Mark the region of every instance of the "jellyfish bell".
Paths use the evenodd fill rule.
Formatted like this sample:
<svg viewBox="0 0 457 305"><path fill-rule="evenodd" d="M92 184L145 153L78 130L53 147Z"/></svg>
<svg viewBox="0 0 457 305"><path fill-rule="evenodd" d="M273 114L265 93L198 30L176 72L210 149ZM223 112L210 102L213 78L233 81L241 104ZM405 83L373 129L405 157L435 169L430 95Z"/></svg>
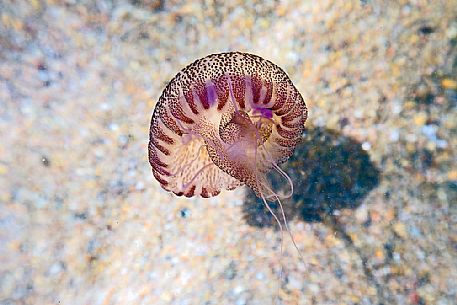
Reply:
<svg viewBox="0 0 457 305"><path fill-rule="evenodd" d="M280 199L289 196L293 193L293 185L291 180L279 166L290 157L301 138L307 116L307 108L301 95L283 70L271 62L255 55L236 52L209 55L192 63L180 71L168 84L162 93L152 115L149 138L149 160L154 176L163 188L178 195L210 197L218 195L223 189L231 190L245 184L254 191L273 215L282 231L281 223L268 204L267 200L278 202L281 208L282 218L296 248L298 249L288 227ZM279 173L290 186L290 193L279 195L268 182L267 174L273 171Z"/></svg>
<svg viewBox="0 0 457 305"><path fill-rule="evenodd" d="M286 160L293 152L303 130L307 114L306 106L300 94L282 69L270 62L252 54L231 52L211 55L194 62L179 72L165 88L155 108L151 122L149 145L149 159L154 176L164 188L178 195L210 197L218 195L223 188L230 190L246 183L260 198L262 193L269 199L273 195L264 175L273 169L280 172L278 165Z"/></svg>

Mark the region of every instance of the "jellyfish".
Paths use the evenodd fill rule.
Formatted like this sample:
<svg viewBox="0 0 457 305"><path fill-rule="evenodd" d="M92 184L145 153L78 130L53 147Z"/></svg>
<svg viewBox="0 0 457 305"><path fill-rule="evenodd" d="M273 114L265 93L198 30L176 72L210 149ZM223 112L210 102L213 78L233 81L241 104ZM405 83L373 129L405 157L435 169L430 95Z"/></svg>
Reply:
<svg viewBox="0 0 457 305"><path fill-rule="evenodd" d="M295 147L300 140L307 116L307 110L304 100L287 75L282 69L271 62L253 54L234 52L209 55L197 60L180 71L168 84L162 93L152 115L149 138L149 160L154 176L163 188L180 196L190 197L199 195L206 198L218 195L222 189L231 190L245 184L253 190L258 197L273 198L278 195L273 191L266 178L266 174L273 169L281 173L292 187L290 179L278 166L292 155Z"/></svg>
<svg viewBox="0 0 457 305"><path fill-rule="evenodd" d="M278 223L282 231L281 223L269 206L268 201L279 201L284 222L289 232L280 199L293 195L293 182L279 166L291 156L302 135L307 117L307 107L301 95L285 72L274 63L252 54L236 52L230 52L209 55L197 60L181 70L166 86L155 107L151 121L149 139L149 159L153 175L163 188L179 196L199 196L207 198L218 195L223 190L232 190L243 185L248 186L261 198ZM279 195L268 181L267 174L272 171L279 173L290 186L290 193Z"/></svg>

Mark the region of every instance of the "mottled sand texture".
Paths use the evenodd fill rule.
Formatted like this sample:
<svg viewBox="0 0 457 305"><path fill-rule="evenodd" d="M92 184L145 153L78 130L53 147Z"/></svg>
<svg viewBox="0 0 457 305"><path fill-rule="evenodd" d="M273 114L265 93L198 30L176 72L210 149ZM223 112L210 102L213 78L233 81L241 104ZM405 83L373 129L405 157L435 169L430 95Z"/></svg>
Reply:
<svg viewBox="0 0 457 305"><path fill-rule="evenodd" d="M0 1L0 305L58 304L75 305L144 304L162 305L227 304L244 305L301 304L405 304L449 305L457 303L457 92L457 7L454 1L208 1L108 1L7 1ZM294 180L297 195L284 205L304 263L285 234L283 258L280 263L280 234L269 216L243 188L208 199L182 199L162 190L152 175L147 156L148 129L153 108L165 85L185 65L208 54L225 51L242 51L260 55L283 67L304 97L310 110L304 142L286 168Z"/></svg>

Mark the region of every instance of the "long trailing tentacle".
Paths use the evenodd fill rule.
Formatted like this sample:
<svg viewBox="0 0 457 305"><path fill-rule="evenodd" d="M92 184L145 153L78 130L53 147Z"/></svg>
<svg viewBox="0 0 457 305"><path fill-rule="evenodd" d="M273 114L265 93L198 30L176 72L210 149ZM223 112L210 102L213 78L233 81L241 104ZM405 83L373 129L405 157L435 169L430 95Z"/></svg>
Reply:
<svg viewBox="0 0 457 305"><path fill-rule="evenodd" d="M284 199L289 198L293 195L294 189L293 183L289 175L279 167L273 159L270 153L266 148L265 150L264 150L268 158L267 161L270 162L270 163L276 171L280 173L287 181L290 187L290 190L288 194L284 195L280 195L276 194L277 197ZM261 145L265 148L264 144Z"/></svg>
<svg viewBox="0 0 457 305"><path fill-rule="evenodd" d="M279 219L275 213L273 211L262 192L260 190L260 194L264 204L268 210L274 218L279 227L281 233L280 240L280 257L279 261L280 269L280 274L279 276L280 280L278 283L278 288L277 297L279 301L280 290L281 288L281 283L283 280L283 262L282 264L284 252L283 249L284 233L283 227ZM262 184L259 180L258 176L257 163L257 153L258 149L257 145L255 146L254 161L255 171L254 171L256 183L257 185ZM255 138L256 144L260 136L257 128L256 131L256 140Z"/></svg>
<svg viewBox="0 0 457 305"><path fill-rule="evenodd" d="M292 232L290 229L283 207L282 203L277 195L275 195L276 200L278 203L280 207L280 209L285 226L286 229L301 259L304 264L307 265L304 259L303 255L299 249ZM270 191L273 192L267 185L262 185L265 187Z"/></svg>
<svg viewBox="0 0 457 305"><path fill-rule="evenodd" d="M276 196L283 199L289 198L293 195L294 189L293 183L289 175L280 168L276 163L271 155L271 154L265 146L265 142L262 142L261 145L263 148L263 150L266 155L267 159L266 159L279 174L286 179L290 187L290 192L285 195L276 194L276 193L272 191L272 193L265 197L268 199L274 198ZM258 140L260 137L258 130L258 128L256 128L256 139ZM264 118L271 122L273 123L275 122L271 119L267 118ZM257 116L251 116L251 118L254 117L259 117L263 118L264 117L259 116L255 115ZM257 151L256 154L257 156Z"/></svg>
<svg viewBox="0 0 457 305"><path fill-rule="evenodd" d="M279 204L282 215L285 225L287 231L291 239L293 244L299 255L302 261L305 265L307 265L305 261L302 253L299 249L292 232L289 227L283 207L283 206L279 198L279 197L276 196L276 198Z"/></svg>
<svg viewBox="0 0 457 305"><path fill-rule="evenodd" d="M291 230L290 230L286 216L283 207L281 200L280 202L280 197L269 187L267 185L263 185L263 187L267 188L267 190L271 192L278 202L281 212L284 223L287 231L303 263L306 265L303 255L299 249L297 245L294 237ZM290 177L274 162L272 157L270 153L265 149L266 153L268 157L268 161L272 164L274 168L286 178L289 184L291 189L290 194L289 194L283 198L290 198L293 194L294 189L293 187L293 183ZM265 148L263 142L262 145Z"/></svg>
<svg viewBox="0 0 457 305"><path fill-rule="evenodd" d="M282 219L284 221L284 225L301 260L303 264L307 265L305 261L304 257L297 244L294 237L292 232L288 224L287 218L280 198L266 183L262 183L258 177L257 162L257 154L258 148L256 145L255 152L255 176L256 182L260 187L261 190L267 190L271 194L269 197L275 198L279 205L281 213ZM273 211L267 201L262 191L259 192L263 201L268 210L272 215L277 223L281 231L281 254L280 258L281 270L281 281L282 277L283 268L282 264L283 254L283 228L278 217ZM283 198L290 198L293 194L293 183L289 176L275 163L271 155L268 150L264 149L268 157L268 162L270 162L277 171L284 177L285 177L291 187L290 193ZM260 136L257 129L256 132L256 140L258 140ZM265 149L264 143L260 144Z"/></svg>
<svg viewBox="0 0 457 305"><path fill-rule="evenodd" d="M283 250L283 244L284 238L283 233L284 231L281 223L279 219L272 209L263 195L261 193L261 197L265 206L273 216L275 219L280 229L280 235L281 233L280 240L280 257L279 261L280 267L280 281L278 284L278 291L277 295L279 299L281 284L281 283L283 279L283 265L282 263L284 251Z"/></svg>

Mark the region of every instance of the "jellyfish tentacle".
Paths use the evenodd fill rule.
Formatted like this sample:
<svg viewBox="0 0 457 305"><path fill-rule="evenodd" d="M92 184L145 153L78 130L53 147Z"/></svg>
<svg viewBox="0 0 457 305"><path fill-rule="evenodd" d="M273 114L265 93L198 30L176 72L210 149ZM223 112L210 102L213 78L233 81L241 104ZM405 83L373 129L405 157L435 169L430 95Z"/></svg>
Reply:
<svg viewBox="0 0 457 305"><path fill-rule="evenodd" d="M304 258L302 253L298 247L292 232L288 224L288 223L282 203L278 195L267 185L263 184L262 186L272 193L279 205L282 216L286 230L288 233L294 246L298 253L300 257L302 262L306 265L307 265ZM293 194L293 184L291 180L290 181L290 177L281 170L287 177L290 182L292 194L291 195ZM272 213L275 218L276 219L277 219L276 214L275 216L269 208L270 213ZM263 195L261 196L265 203L266 201ZM280 169L279 166L276 165L277 168ZM282 231L282 227L280 227L281 229Z"/></svg>
<svg viewBox="0 0 457 305"><path fill-rule="evenodd" d="M260 196L264 204L268 210L274 218L279 227L281 236L280 237L280 256L279 260L280 270L280 280L278 283L278 292L277 294L278 298L279 298L281 283L283 279L283 262L282 264L284 252L283 250L284 232L281 222L268 203L263 193L260 190ZM258 147L256 145L255 150L255 155L254 162L256 170L255 171L255 176L256 184L259 183L258 173L257 168L257 151ZM259 136L258 132L256 130L256 138L260 137Z"/></svg>
<svg viewBox="0 0 457 305"><path fill-rule="evenodd" d="M282 203L277 193L272 190L267 184L262 182L258 177L257 170L255 172L256 179L256 183L260 183L261 187L260 189L267 189L273 196L276 200L278 202L286 230L291 238L292 242L300 257L303 263L306 265L303 255L298 247L292 232L289 226ZM278 165L271 161L271 155L269 160L274 167L282 174L286 177L291 187L291 193L289 197L293 195L293 184L289 176L285 172L280 169ZM261 197L269 211L273 216L278 223L282 234L283 230L278 218L267 203L264 195L261 190ZM255 161L257 161L257 148L256 146ZM256 131L256 137L259 137L258 131ZM257 162L254 163L257 169ZM268 150L265 150L268 156ZM283 242L281 236L281 244ZM261 145L264 146L264 144Z"/></svg>
<svg viewBox="0 0 457 305"><path fill-rule="evenodd" d="M280 173L280 175L284 177L287 181L290 187L290 192L286 195L279 196L282 198L289 198L293 195L294 191L294 188L293 183L289 175L279 167L273 159L271 155L268 150L264 148L264 150L267 156L267 161L270 162L270 163L276 171ZM263 146L265 145L263 144L262 144Z"/></svg>
<svg viewBox="0 0 457 305"><path fill-rule="evenodd" d="M288 194L286 195L279 196L279 197L284 198L289 198L293 195L294 191L294 188L293 183L289 175L280 168L274 161L270 161L274 168L287 180L290 187L290 190Z"/></svg>
<svg viewBox="0 0 457 305"><path fill-rule="evenodd" d="M278 196L276 196L276 198L279 204L283 219L284 220L286 229L290 237L292 242L300 257L303 264L307 265L307 264L302 253L298 247L298 246L291 230L289 227L286 217L283 207L283 206Z"/></svg>
<svg viewBox="0 0 457 305"><path fill-rule="evenodd" d="M280 256L279 260L280 272L280 277L279 275L280 280L278 283L278 296L279 298L281 283L283 279L283 263L282 263L284 255L284 250L283 246L284 238L284 231L281 223L279 219L272 209L263 195L261 195L261 198L265 206L274 218L279 227L280 231Z"/></svg>
<svg viewBox="0 0 457 305"><path fill-rule="evenodd" d="M282 219L284 222L285 227L287 232L290 237L292 242L300 257L302 261L306 266L307 264L305 261L304 257L298 246L291 230L288 224L288 223L283 207L282 203L280 199L277 195L274 195L275 198L280 208ZM262 185L266 188L274 194L274 191L270 189L267 185ZM270 213L272 213L272 210L271 212L269 208ZM274 214L275 219L277 218ZM263 195L262 198L264 198Z"/></svg>

